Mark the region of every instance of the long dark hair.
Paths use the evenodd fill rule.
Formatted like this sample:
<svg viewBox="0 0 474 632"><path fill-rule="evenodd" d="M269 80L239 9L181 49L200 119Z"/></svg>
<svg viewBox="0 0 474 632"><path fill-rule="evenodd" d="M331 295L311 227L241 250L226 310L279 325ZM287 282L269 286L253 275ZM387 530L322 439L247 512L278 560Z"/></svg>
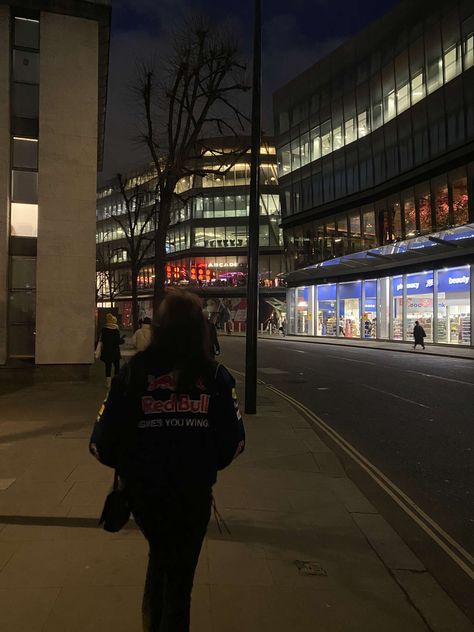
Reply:
<svg viewBox="0 0 474 632"><path fill-rule="evenodd" d="M138 386L136 379L141 383L147 373L158 367L163 370L176 371L177 375L177 392L188 392L195 389L196 383L200 378L208 385L211 379L215 365L210 353L210 345L209 327L204 318L200 301L198 297L188 292L180 290L171 290L167 294L160 307L157 317L157 325L151 345L141 354L137 354L131 362L131 368L135 378L134 383Z"/></svg>

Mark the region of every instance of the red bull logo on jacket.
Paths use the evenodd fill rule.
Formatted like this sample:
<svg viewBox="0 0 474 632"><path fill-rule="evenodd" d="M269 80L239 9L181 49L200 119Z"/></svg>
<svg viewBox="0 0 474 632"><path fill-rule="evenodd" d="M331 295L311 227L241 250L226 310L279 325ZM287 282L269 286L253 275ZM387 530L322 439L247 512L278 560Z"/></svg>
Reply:
<svg viewBox="0 0 474 632"><path fill-rule="evenodd" d="M157 390L165 390L176 391L176 379L174 373L167 373L162 375L157 376L151 375L148 376L148 385L147 389L149 392ZM199 378L196 383L196 387L200 390L204 391L206 388L202 378Z"/></svg>
<svg viewBox="0 0 474 632"><path fill-rule="evenodd" d="M174 375L171 373L167 373L159 376L149 375L148 378L148 386L147 390L152 391L160 389L165 390L176 391L176 381Z"/></svg>
<svg viewBox="0 0 474 632"><path fill-rule="evenodd" d="M165 400L155 399L151 396L142 396L142 409L145 414L149 414L178 412L208 413L210 395L206 394L201 394L199 399L191 399L188 394L183 394L179 395L173 394L170 398Z"/></svg>

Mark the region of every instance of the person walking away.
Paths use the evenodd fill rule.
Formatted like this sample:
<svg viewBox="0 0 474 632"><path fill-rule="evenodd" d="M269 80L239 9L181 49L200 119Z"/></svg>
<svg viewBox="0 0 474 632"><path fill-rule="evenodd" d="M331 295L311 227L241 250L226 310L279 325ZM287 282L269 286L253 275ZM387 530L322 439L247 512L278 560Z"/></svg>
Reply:
<svg viewBox="0 0 474 632"><path fill-rule="evenodd" d="M186 292L175 291L167 294L158 311L158 328L151 344L144 352L137 353L115 378L91 436L90 451L103 463L116 469L136 522L149 543L149 560L142 607L144 632L189 632L191 594L194 575L212 507L212 489L217 477L217 471L226 467L244 450L245 432L235 393L235 382L228 370L210 358L209 332L198 297Z"/></svg>
<svg viewBox="0 0 474 632"><path fill-rule="evenodd" d="M114 368L114 374L118 375L120 368L120 358L121 360L120 345L124 343L124 338L121 337L116 317L112 314L108 312L105 319L105 325L101 330L99 340L102 344L100 359L105 365L106 384L109 389L111 383L112 365Z"/></svg>
<svg viewBox="0 0 474 632"><path fill-rule="evenodd" d="M203 310L203 315L208 328L210 345L210 355L213 359L220 354L220 346L218 338L216 326L215 325L210 318L210 314L207 310Z"/></svg>
<svg viewBox="0 0 474 632"><path fill-rule="evenodd" d="M132 345L136 348L138 352L144 351L148 347L151 342L153 335L153 327L151 319L149 317L145 317L140 328L133 334L132 339Z"/></svg>
<svg viewBox="0 0 474 632"><path fill-rule="evenodd" d="M225 304L225 330L227 335L231 335L232 333L232 314L231 310L232 308L232 304L230 300L227 300Z"/></svg>
<svg viewBox="0 0 474 632"><path fill-rule="evenodd" d="M414 340L414 344L413 348L416 349L417 345L421 345L424 351L425 348L424 339L425 337L426 339L426 334L423 327L420 325L418 320L417 320L414 327L413 332Z"/></svg>

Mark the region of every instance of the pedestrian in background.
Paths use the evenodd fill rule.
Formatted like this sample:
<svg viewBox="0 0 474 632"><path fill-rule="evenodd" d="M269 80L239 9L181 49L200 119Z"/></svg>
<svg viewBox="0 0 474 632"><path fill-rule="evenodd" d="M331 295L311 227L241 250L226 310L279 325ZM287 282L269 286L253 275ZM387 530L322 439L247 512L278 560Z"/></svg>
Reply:
<svg viewBox="0 0 474 632"><path fill-rule="evenodd" d="M413 331L414 341L414 347L412 348L416 349L417 345L421 345L423 349L425 349L424 338L426 338L426 334L423 327L420 325L418 320L417 320L414 327Z"/></svg>
<svg viewBox="0 0 474 632"><path fill-rule="evenodd" d="M105 365L106 384L109 389L111 383L112 367L114 367L114 375L118 375L120 368L120 358L121 360L120 346L125 340L121 337L116 317L112 314L108 313L105 318L105 326L102 327L97 347L99 358Z"/></svg>
<svg viewBox="0 0 474 632"><path fill-rule="evenodd" d="M151 344L144 352L136 354L112 382L112 386L91 438L90 451L104 464L115 468L137 524L149 543L149 560L143 602L143 629L147 632L189 632L191 594L196 566L210 517L212 502L212 487L217 477L217 471L227 467L244 448L245 434L235 394L235 381L229 372L210 357L209 333L199 299L190 293L177 291L167 294L159 309L157 332Z"/></svg>
<svg viewBox="0 0 474 632"><path fill-rule="evenodd" d="M153 335L153 327L151 319L149 317L145 317L142 322L140 328L133 334L132 339L132 345L136 348L138 352L143 351L148 347L151 342Z"/></svg>
<svg viewBox="0 0 474 632"><path fill-rule="evenodd" d="M203 315L208 328L209 335L210 349L210 354L213 359L216 356L220 355L220 346L218 338L216 326L212 321L210 317L210 313L204 309L203 311Z"/></svg>

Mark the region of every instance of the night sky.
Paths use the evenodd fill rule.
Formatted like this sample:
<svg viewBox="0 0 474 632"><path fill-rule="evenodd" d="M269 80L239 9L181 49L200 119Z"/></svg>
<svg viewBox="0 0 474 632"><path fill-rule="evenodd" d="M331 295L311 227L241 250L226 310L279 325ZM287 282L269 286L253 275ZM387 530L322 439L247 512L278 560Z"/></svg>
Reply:
<svg viewBox="0 0 474 632"><path fill-rule="evenodd" d="M137 61L167 54L171 29L197 10L203 11L219 24L230 26L241 42L244 61L248 61L250 55L253 23L253 2L249 0L195 0L191 2L184 0L113 0L113 8L104 168L100 178L102 182L119 172L147 163L147 156L134 140L137 133L136 110L131 91ZM349 37L396 5L398 0L287 0L263 0L263 109L264 131L272 133L271 93L332 50Z"/></svg>

